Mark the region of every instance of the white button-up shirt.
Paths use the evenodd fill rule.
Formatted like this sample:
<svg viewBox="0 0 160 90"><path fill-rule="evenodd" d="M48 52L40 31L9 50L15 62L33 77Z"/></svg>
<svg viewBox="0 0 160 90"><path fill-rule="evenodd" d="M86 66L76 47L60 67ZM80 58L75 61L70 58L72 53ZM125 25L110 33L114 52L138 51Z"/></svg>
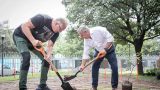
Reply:
<svg viewBox="0 0 160 90"><path fill-rule="evenodd" d="M99 51L104 49L106 46L107 42L113 42L114 40L113 36L109 33L105 27L97 26L98 27L94 27L89 29L90 31L90 33L91 39L84 39L84 47L82 59L89 59L90 58L89 53L90 48L94 48Z"/></svg>

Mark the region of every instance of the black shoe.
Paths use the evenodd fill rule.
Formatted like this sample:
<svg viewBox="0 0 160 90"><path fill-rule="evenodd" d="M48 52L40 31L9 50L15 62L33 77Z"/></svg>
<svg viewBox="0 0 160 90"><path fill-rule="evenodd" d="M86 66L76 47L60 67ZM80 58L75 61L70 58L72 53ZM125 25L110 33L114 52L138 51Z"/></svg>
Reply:
<svg viewBox="0 0 160 90"><path fill-rule="evenodd" d="M27 90L27 88L21 88L18 90Z"/></svg>
<svg viewBox="0 0 160 90"><path fill-rule="evenodd" d="M45 84L41 84L37 86L39 87L37 88L35 89L37 90L52 90Z"/></svg>

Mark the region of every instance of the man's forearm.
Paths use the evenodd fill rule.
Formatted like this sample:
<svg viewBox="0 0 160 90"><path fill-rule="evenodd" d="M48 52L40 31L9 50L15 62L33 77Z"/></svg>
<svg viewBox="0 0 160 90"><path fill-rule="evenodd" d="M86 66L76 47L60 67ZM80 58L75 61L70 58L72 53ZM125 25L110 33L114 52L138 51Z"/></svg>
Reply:
<svg viewBox="0 0 160 90"><path fill-rule="evenodd" d="M48 45L47 50L47 55L49 55L49 57L52 53L52 51L53 47L49 47Z"/></svg>
<svg viewBox="0 0 160 90"><path fill-rule="evenodd" d="M107 42L106 46L105 47L106 50L110 49L112 45L112 42Z"/></svg>
<svg viewBox="0 0 160 90"><path fill-rule="evenodd" d="M52 51L54 44L52 43L53 42L49 40L48 42L47 51L47 55L49 55L49 57L52 53Z"/></svg>
<svg viewBox="0 0 160 90"><path fill-rule="evenodd" d="M21 29L22 27L22 31L29 40L31 42L35 40L35 39L31 33L30 28L25 25L27 24L22 24Z"/></svg>

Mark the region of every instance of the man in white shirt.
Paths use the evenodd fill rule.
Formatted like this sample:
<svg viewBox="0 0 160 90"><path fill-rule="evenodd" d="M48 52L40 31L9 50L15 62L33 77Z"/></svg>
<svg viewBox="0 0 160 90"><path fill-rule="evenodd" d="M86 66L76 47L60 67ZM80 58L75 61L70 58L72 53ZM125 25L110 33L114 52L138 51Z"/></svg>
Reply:
<svg viewBox="0 0 160 90"><path fill-rule="evenodd" d="M118 69L117 60L115 52L115 49L113 43L114 39L112 35L108 32L106 28L99 26L91 28L90 28L83 26L84 27L80 27L77 31L80 36L80 37L84 39L84 47L82 61L80 68L82 71L87 61L88 60L90 59L89 54L89 50L90 48L94 48L95 50L94 58L95 57L99 56L98 60L97 60L93 63L92 70L92 86L93 90L97 90L98 84L98 77L100 65L104 58L107 58L108 61L111 66L112 72L112 76L111 80L112 90L116 90L118 86Z"/></svg>

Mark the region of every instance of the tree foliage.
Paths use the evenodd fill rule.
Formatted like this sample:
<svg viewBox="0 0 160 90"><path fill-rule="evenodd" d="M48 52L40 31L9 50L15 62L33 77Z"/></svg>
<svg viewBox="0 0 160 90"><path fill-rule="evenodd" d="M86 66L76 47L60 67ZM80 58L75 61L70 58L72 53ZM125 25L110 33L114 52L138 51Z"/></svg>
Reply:
<svg viewBox="0 0 160 90"><path fill-rule="evenodd" d="M151 40L149 40L144 42L144 45L142 49L142 53L145 55L159 55L160 51L160 43L155 39Z"/></svg>
<svg viewBox="0 0 160 90"><path fill-rule="evenodd" d="M137 56L138 74L143 74L142 57L141 51L143 44L144 41L150 39L154 38L160 35L160 11L159 13L160 7L160 1L158 0L66 0L70 3L67 3L68 18L74 23L77 24L83 24L87 25L94 26L98 25L106 27L112 33L116 39L117 42L122 44L131 43L135 47L135 51Z"/></svg>
<svg viewBox="0 0 160 90"><path fill-rule="evenodd" d="M11 31L13 30L8 27L3 27L2 25L0 31L1 35L0 33L1 37L0 42L0 52L2 52L2 36L5 36L3 42L3 51L7 53L12 52L16 52L17 50L13 42L12 34L13 32Z"/></svg>
<svg viewBox="0 0 160 90"><path fill-rule="evenodd" d="M55 52L63 55L70 56L81 56L82 55L83 47L82 49L83 44L83 40L81 40L78 36L77 32L72 28L68 29L67 33L62 38L61 36L56 45L56 47Z"/></svg>

